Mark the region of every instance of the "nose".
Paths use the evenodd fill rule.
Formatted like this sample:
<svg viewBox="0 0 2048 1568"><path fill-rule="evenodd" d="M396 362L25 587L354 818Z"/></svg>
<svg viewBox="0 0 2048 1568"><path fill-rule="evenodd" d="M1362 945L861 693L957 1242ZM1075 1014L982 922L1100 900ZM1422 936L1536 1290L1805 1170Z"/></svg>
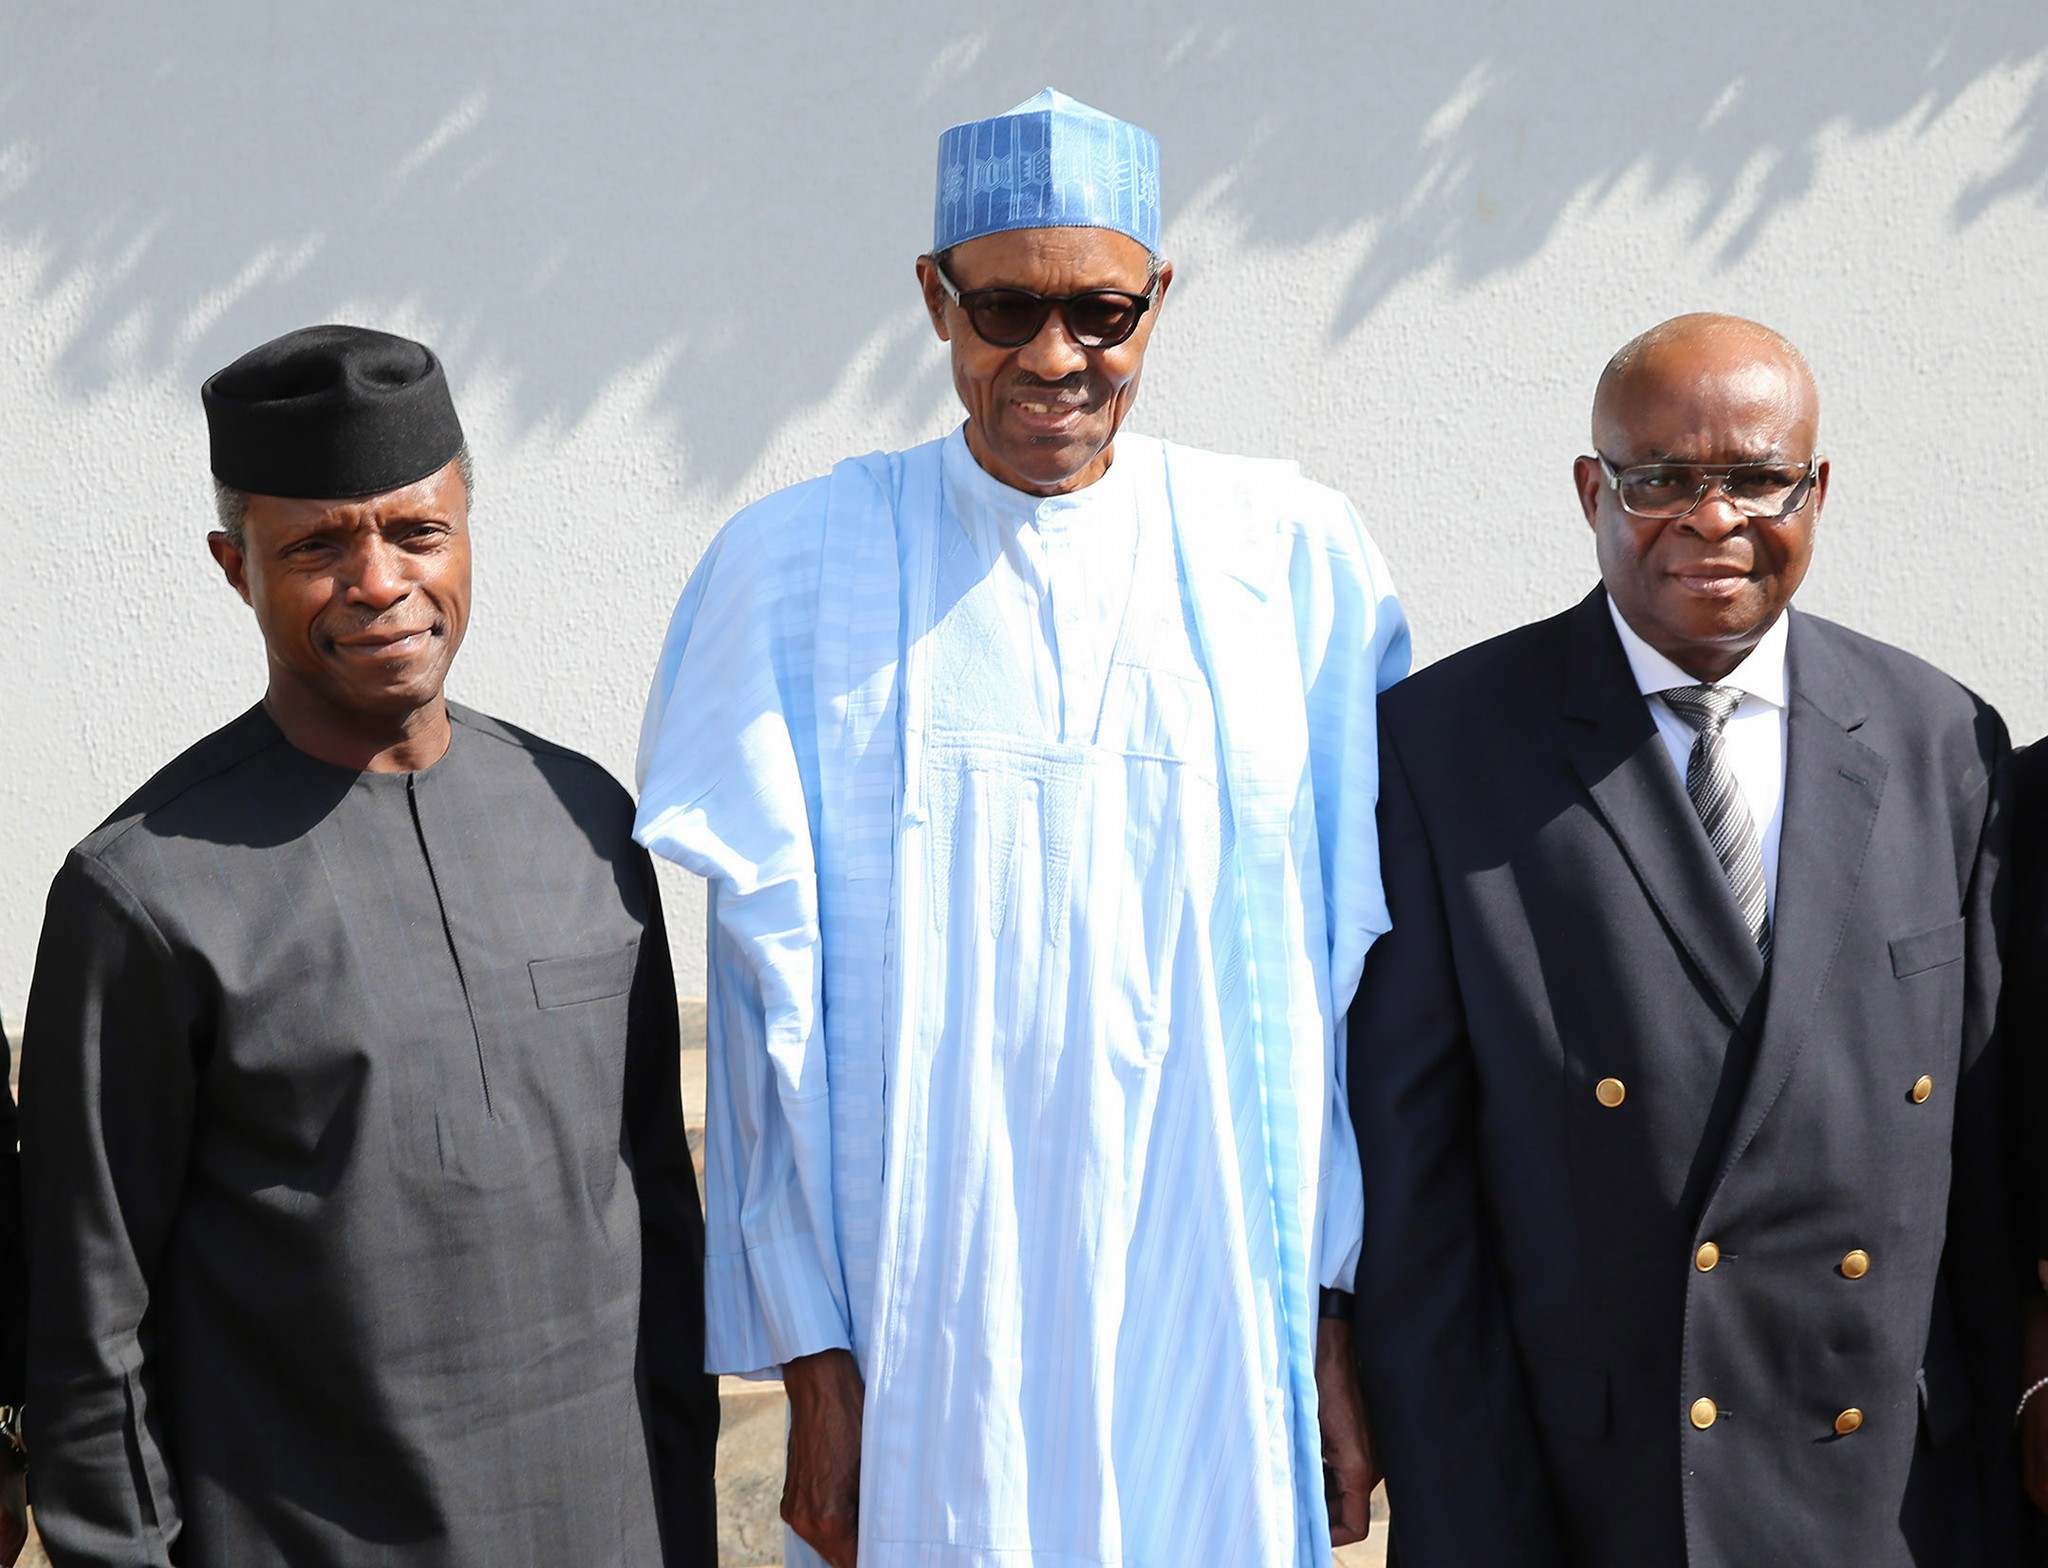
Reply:
<svg viewBox="0 0 2048 1568"><path fill-rule="evenodd" d="M1711 542L1720 540L1745 525L1750 519L1735 506L1726 491L1723 475L1708 475L1708 490L1684 520L1692 531Z"/></svg>
<svg viewBox="0 0 2048 1568"><path fill-rule="evenodd" d="M406 571L403 553L384 538L374 536L367 540L353 558L354 573L346 591L347 601L381 612L401 601L409 593L411 585Z"/></svg>
<svg viewBox="0 0 2048 1568"><path fill-rule="evenodd" d="M1036 336L1016 351L1018 366L1047 381L1057 381L1087 367L1087 353L1072 336L1062 307L1048 311L1047 319Z"/></svg>

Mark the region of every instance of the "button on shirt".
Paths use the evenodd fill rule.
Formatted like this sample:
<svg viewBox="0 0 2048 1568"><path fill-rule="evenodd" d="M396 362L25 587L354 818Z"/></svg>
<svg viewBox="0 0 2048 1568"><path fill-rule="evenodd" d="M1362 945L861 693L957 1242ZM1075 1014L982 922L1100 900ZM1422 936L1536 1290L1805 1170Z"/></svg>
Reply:
<svg viewBox="0 0 2048 1568"><path fill-rule="evenodd" d="M1760 846L1768 910L1775 919L1779 850L1783 816L1788 699L1786 661L1789 608L1736 668L1717 684L1742 690L1743 698L1722 732L1728 762L1761 837ZM1702 683L1644 641L1625 620L1610 597L1607 605L1637 683L1683 784L1697 732L1654 693L1676 687L1692 687Z"/></svg>

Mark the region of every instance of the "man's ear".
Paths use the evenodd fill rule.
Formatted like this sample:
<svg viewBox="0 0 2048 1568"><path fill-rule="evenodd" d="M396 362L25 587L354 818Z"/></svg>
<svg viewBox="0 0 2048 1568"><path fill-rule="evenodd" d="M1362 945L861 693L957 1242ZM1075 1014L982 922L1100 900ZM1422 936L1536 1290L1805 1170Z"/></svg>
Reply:
<svg viewBox="0 0 2048 1568"><path fill-rule="evenodd" d="M1587 523L1598 532L1598 505L1607 480L1597 459L1590 456L1580 456L1574 460L1574 483Z"/></svg>
<svg viewBox="0 0 2048 1568"><path fill-rule="evenodd" d="M208 534L209 549L227 581L236 591L245 603L251 603L245 554L224 531L216 530Z"/></svg>
<svg viewBox="0 0 2048 1568"><path fill-rule="evenodd" d="M938 338L942 341L950 341L950 334L946 322L946 307L949 298L939 277L937 266L930 255L917 258L916 271L927 310Z"/></svg>

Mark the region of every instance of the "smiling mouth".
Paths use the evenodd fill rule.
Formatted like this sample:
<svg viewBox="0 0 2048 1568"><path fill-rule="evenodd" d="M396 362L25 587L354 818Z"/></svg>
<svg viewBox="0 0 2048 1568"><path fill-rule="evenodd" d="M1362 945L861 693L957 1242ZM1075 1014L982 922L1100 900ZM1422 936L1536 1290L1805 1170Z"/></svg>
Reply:
<svg viewBox="0 0 2048 1568"><path fill-rule="evenodd" d="M1012 410L1025 424L1049 428L1061 428L1071 424L1088 412L1088 405L1083 401L1058 399L1012 398L1010 405Z"/></svg>
<svg viewBox="0 0 2048 1568"><path fill-rule="evenodd" d="M394 635L351 639L335 639L334 646L347 656L369 659L405 657L425 647L435 634L435 629L430 626Z"/></svg>

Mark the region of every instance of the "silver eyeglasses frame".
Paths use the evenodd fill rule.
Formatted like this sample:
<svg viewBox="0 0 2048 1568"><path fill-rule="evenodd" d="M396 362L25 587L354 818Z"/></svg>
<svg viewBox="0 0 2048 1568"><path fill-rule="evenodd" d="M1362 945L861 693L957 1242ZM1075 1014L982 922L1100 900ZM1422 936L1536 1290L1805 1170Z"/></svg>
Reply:
<svg viewBox="0 0 2048 1568"><path fill-rule="evenodd" d="M1818 453L1810 459L1802 476L1789 493L1787 502L1774 511L1759 510L1732 494L1727 487L1728 478L1739 470L1773 466L1765 463L1702 464L1666 461L1630 465L1620 469L1603 453L1596 451L1594 455L1623 512L1645 520L1674 521L1692 515L1715 488L1740 515L1755 519L1787 518L1803 508L1811 497L1823 459ZM1628 504L1622 493L1622 477L1646 469L1668 469L1689 470L1701 476L1690 505L1677 512L1641 512Z"/></svg>

